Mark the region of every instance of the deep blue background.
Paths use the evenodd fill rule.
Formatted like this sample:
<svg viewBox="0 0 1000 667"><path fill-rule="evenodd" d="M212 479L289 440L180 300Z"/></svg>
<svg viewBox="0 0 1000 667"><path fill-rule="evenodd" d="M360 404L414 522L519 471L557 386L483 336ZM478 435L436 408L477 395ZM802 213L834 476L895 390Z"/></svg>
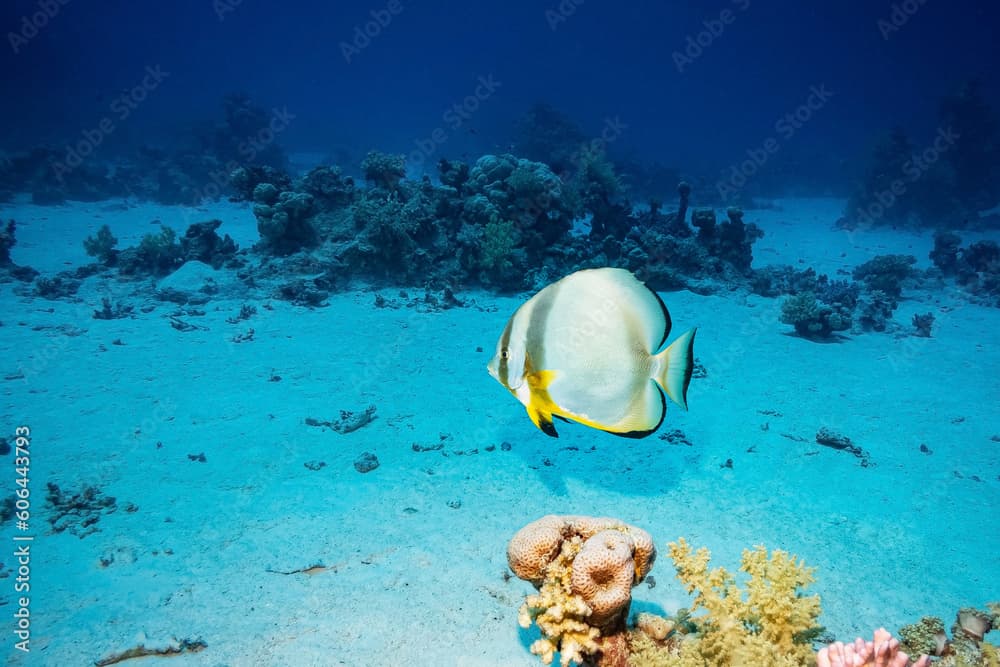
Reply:
<svg viewBox="0 0 1000 667"><path fill-rule="evenodd" d="M442 124L442 112L474 90L477 77L491 74L503 84L460 132L449 132L442 156L476 155L509 147L513 122L533 101L546 101L567 112L589 132L599 132L604 117L617 116L629 126L619 145L672 165L720 170L774 134L774 121L804 101L812 85L825 84L835 95L781 150L788 165L813 159L835 165L866 155L874 138L895 124L910 130L917 145L933 138L938 100L974 76L997 105L996 39L999 11L986 2L927 0L897 33L884 40L876 21L889 16L893 3L881 1L817 2L750 0L746 11L730 0L707 2L584 2L553 32L544 15L557 1L453 2L400 0L404 10L348 65L339 45L387 2L244 1L220 22L210 0L159 2L70 0L38 35L14 56L6 33L20 30L20 17L38 10L38 1L7 0L0 16L2 65L0 147L11 149L42 141L64 144L101 120L115 94L140 82L145 65L159 65L171 75L109 139L105 148L143 141L171 142L192 122L219 119L222 94L243 89L265 106L285 107L297 117L280 140L291 150L363 152L372 147L404 153ZM727 7L737 18L682 74L676 70L671 55Z"/></svg>

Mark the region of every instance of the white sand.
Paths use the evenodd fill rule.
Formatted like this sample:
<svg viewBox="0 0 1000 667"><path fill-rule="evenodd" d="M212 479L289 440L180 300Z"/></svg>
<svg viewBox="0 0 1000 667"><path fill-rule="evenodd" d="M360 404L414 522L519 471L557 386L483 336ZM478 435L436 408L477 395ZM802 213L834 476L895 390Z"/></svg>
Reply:
<svg viewBox="0 0 1000 667"><path fill-rule="evenodd" d="M1000 598L1000 444L989 439L999 433L1000 310L969 305L945 294L914 295L896 314L907 329L911 313L933 311L938 318L930 340L873 333L826 345L802 340L777 321L780 301L754 297L665 294L678 331L699 325L696 352L709 374L691 385L689 414L671 410L664 429L682 428L694 446L672 446L654 437L637 442L562 423L558 441L536 431L518 404L485 373L485 363L517 299L471 294L477 306L438 314L374 308L372 292L337 294L326 308L309 310L266 298L247 322L227 324L243 301L211 301L204 317L185 317L208 328L183 334L169 326L167 302L133 319L102 321L89 318L104 293L125 299L139 285L88 278L76 303L18 296L1 284L0 377L22 370L23 379L1 381L4 432L24 423L32 427L32 654L10 652L9 665L84 665L140 639L202 638L205 652L171 658L168 665L537 665L527 648L536 634L517 628L517 609L530 584L504 578L506 541L523 524L549 512L613 515L652 531L661 549L654 586L635 589L633 609L671 612L687 601L665 554L665 544L680 536L712 550L715 563L736 569L742 548L760 543L794 552L816 567L826 626L840 638L913 621L925 613L950 619L958 607ZM0 215L21 222L14 259L49 272L86 261L79 242L106 221L125 245L148 231L153 218L175 227L214 217L244 246L256 236L250 212L227 204L195 212L143 205L120 210L110 204L5 208ZM755 248L758 264L799 262L831 273L883 252L912 252L925 266L929 237L882 231L848 235L831 230L841 202L788 200L777 210L747 213L769 233ZM52 480L70 493L91 482L118 499L119 511L102 517L94 535L46 534L45 485ZM307 416L329 420L371 404L379 406L376 422L347 435L304 425ZM863 469L854 457L811 442L823 425L849 435L878 465ZM448 433L445 451L479 449L475 454L416 453L411 444L434 444ZM376 453L382 466L366 475L351 465L364 450ZM330 568L315 575L271 573L319 564ZM13 609L13 579L0 580L2 599ZM251 326L257 334L253 342L229 342ZM116 562L101 568L99 556L111 550ZM314 459L327 463L319 472L303 466ZM70 337L59 326L85 330Z"/></svg>

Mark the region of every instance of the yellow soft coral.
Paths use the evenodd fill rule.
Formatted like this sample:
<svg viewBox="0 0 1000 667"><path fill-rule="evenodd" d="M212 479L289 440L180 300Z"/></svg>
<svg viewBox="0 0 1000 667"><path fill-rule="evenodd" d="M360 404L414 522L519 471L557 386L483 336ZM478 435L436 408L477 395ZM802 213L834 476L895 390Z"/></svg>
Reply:
<svg viewBox="0 0 1000 667"><path fill-rule="evenodd" d="M739 588L734 577L723 568L709 569L710 553L705 547L695 551L682 539L668 546L679 577L689 593L695 593L693 609L706 611L704 615L693 619L699 626L700 634L685 641L677 661L669 664L698 665L694 652L702 659L700 664L718 667L753 665L757 667L809 667L815 659L808 639L818 631L816 621L820 612L819 596L802 596L800 589L813 582L813 570L785 552L777 550L769 556L763 547L743 551L741 570L750 576L745 592Z"/></svg>
<svg viewBox="0 0 1000 667"><path fill-rule="evenodd" d="M598 651L599 630L586 622L591 611L582 598L573 593L571 581L573 570L572 565L584 542L578 535L562 541L558 555L545 568L544 580L537 594L528 596L519 613L519 624L524 628L529 628L532 622L537 623L542 637L535 641L530 648L532 653L539 656L544 664L552 664L556 651L560 651L560 665L566 667L573 662L582 663L588 655L592 655Z"/></svg>

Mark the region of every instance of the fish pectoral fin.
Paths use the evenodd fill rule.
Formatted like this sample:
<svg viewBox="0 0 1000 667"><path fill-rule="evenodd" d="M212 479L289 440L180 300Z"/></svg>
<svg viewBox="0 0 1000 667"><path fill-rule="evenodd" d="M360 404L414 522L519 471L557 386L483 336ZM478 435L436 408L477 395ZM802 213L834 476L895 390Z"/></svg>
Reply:
<svg viewBox="0 0 1000 667"><path fill-rule="evenodd" d="M533 392L542 392L546 391L548 387L558 374L555 370L538 370L527 375L526 379Z"/></svg>

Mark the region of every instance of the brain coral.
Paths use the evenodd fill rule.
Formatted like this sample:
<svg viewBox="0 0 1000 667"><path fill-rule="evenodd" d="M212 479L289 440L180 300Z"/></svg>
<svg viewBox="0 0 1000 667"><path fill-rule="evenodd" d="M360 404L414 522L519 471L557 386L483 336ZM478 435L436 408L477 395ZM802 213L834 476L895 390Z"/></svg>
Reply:
<svg viewBox="0 0 1000 667"><path fill-rule="evenodd" d="M540 594L528 596L520 614L520 622L524 628L535 622L543 636L532 645L532 651L548 664L558 649L563 665L582 661L584 657L602 651L610 638L623 632L631 598L631 588L645 577L656 558L652 538L646 531L611 518L548 515L527 525L517 532L508 544L508 563L516 576L534 583Z"/></svg>
<svg viewBox="0 0 1000 667"><path fill-rule="evenodd" d="M635 571L633 556L633 543L627 533L612 529L601 532L586 540L574 560L571 577L571 590L583 599L591 610L589 621L593 626L601 626L613 619L630 604Z"/></svg>

